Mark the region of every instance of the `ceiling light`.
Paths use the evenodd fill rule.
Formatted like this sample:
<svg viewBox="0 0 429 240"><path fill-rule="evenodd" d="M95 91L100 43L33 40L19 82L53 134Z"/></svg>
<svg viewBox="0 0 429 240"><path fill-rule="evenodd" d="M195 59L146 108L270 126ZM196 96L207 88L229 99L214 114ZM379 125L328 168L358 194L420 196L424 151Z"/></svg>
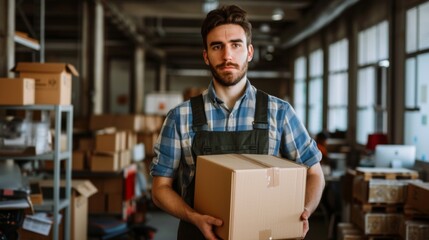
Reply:
<svg viewBox="0 0 429 240"><path fill-rule="evenodd" d="M203 4L203 12L207 14L209 12L215 9L219 6L219 4L218 0L205 0Z"/></svg>
<svg viewBox="0 0 429 240"><path fill-rule="evenodd" d="M264 23L265 24L261 24L260 27L260 31L264 33L266 33L270 32L271 29L269 25Z"/></svg>
<svg viewBox="0 0 429 240"><path fill-rule="evenodd" d="M282 20L284 16L284 12L283 10L279 8L275 8L273 11L273 12L271 17L273 21L278 21Z"/></svg>

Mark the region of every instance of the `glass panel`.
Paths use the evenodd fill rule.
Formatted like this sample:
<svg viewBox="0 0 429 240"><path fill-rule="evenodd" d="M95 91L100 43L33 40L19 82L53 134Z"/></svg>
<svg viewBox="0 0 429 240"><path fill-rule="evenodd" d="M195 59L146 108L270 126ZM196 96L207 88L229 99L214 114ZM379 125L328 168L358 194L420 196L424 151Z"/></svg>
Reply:
<svg viewBox="0 0 429 240"><path fill-rule="evenodd" d="M310 54L310 77L315 77L323 75L323 53L321 49L315 51Z"/></svg>
<svg viewBox="0 0 429 240"><path fill-rule="evenodd" d="M416 100L416 62L415 58L410 58L406 60L406 65L405 92L405 107L408 108L412 108L417 107Z"/></svg>
<svg viewBox="0 0 429 240"><path fill-rule="evenodd" d="M411 144L416 146L416 158L420 160L429 161L429 135L426 133L429 132L429 128L427 123L423 123L428 120L424 120L428 116L419 112L405 112L404 129L404 144Z"/></svg>
<svg viewBox="0 0 429 240"><path fill-rule="evenodd" d="M360 33L359 31L358 44L358 64L360 65L364 65L365 63L365 48L366 44L364 40L365 38L365 33L366 32L362 31Z"/></svg>
<svg viewBox="0 0 429 240"><path fill-rule="evenodd" d="M388 59L389 53L389 40L388 42L389 36L389 30L388 28L389 26L387 21L384 21L379 24L378 25L378 32L377 30L378 36L378 59L376 60L381 60Z"/></svg>
<svg viewBox="0 0 429 240"><path fill-rule="evenodd" d="M377 55L376 57L377 51L377 30L375 25L367 30L367 36L365 42L366 40L367 46L366 52L367 58L367 62L365 63L375 63L377 59Z"/></svg>
<svg viewBox="0 0 429 240"><path fill-rule="evenodd" d="M428 101L429 87L429 53L425 53L427 54L422 54L417 57L417 81L418 85L417 102L418 106L422 109L419 110L423 111L425 109L427 109L428 111L425 113L429 113L429 100Z"/></svg>
<svg viewBox="0 0 429 240"><path fill-rule="evenodd" d="M322 130L322 120L323 114L322 110L323 102L323 83L322 78L318 78L310 81L309 88L309 129L310 133L315 134L316 134Z"/></svg>
<svg viewBox="0 0 429 240"><path fill-rule="evenodd" d="M348 68L348 55L349 57L348 50L348 41L349 40L346 39L342 40L341 49L341 57L340 61L341 65L341 70L347 70Z"/></svg>
<svg viewBox="0 0 429 240"><path fill-rule="evenodd" d="M409 10L408 9L406 16L406 52L409 53L413 52L417 50L417 8L413 8Z"/></svg>
<svg viewBox="0 0 429 240"><path fill-rule="evenodd" d="M332 108L334 109L330 109L328 113L328 130L331 132L335 132L336 130L345 131L347 130L347 108Z"/></svg>
<svg viewBox="0 0 429 240"><path fill-rule="evenodd" d="M422 4L419 6L418 19L418 38L419 50L421 50L429 48L429 2L425 2L427 3Z"/></svg>
<svg viewBox="0 0 429 240"><path fill-rule="evenodd" d="M340 95L339 104L342 106L347 106L348 104L348 74L346 73L342 73L339 75L338 90L338 91Z"/></svg>
<svg viewBox="0 0 429 240"><path fill-rule="evenodd" d="M357 106L360 107L372 107L375 103L375 74L374 67L366 67L368 68L361 69L359 70L358 75L358 87Z"/></svg>
<svg viewBox="0 0 429 240"><path fill-rule="evenodd" d="M295 60L295 80L295 81L300 80L305 80L306 74L306 58L304 57L300 57Z"/></svg>
<svg viewBox="0 0 429 240"><path fill-rule="evenodd" d="M357 111L357 126L356 131L357 137L356 139L358 143L362 144L366 144L368 134L373 133L374 133L374 111L370 109L361 109Z"/></svg>
<svg viewBox="0 0 429 240"><path fill-rule="evenodd" d="M305 103L306 95L305 82L299 81L297 82L295 82L294 91L294 107L300 120L304 122L305 122L305 113L306 101Z"/></svg>

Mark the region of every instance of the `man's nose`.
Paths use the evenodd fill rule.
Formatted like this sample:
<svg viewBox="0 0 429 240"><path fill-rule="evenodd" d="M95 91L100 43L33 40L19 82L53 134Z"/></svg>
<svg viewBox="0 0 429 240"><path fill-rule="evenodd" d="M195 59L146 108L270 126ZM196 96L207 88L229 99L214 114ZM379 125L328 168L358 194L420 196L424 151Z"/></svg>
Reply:
<svg viewBox="0 0 429 240"><path fill-rule="evenodd" d="M223 50L223 56L224 60L231 60L232 58L232 50L230 46L225 46Z"/></svg>

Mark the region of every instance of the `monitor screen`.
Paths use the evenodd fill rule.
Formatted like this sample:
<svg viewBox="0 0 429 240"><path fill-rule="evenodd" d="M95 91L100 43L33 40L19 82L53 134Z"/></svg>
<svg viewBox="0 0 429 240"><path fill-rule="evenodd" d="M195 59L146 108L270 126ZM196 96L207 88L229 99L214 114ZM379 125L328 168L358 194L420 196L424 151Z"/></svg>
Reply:
<svg viewBox="0 0 429 240"><path fill-rule="evenodd" d="M413 168L415 162L416 154L416 147L413 145L377 145L375 149L375 167L380 167L409 168Z"/></svg>

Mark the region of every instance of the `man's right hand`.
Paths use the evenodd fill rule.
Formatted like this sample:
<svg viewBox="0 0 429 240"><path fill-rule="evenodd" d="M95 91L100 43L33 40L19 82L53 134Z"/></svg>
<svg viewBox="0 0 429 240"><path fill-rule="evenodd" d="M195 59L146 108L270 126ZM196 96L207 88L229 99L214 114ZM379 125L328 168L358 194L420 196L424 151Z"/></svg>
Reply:
<svg viewBox="0 0 429 240"><path fill-rule="evenodd" d="M222 226L223 222L222 220L208 215L204 215L198 214L193 223L199 228L199 230L202 232L206 239L211 240L216 240L218 239L214 233L214 227L218 227Z"/></svg>

